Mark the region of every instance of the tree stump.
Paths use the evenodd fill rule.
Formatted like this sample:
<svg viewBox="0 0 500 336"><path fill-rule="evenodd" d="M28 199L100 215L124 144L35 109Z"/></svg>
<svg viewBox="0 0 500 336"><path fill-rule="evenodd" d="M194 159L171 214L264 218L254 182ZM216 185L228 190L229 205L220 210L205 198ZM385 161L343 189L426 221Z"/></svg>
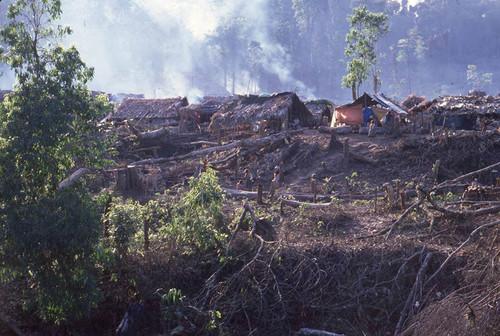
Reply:
<svg viewBox="0 0 500 336"><path fill-rule="evenodd" d="M278 177L279 181L279 185L280 187L284 185L284 163L282 160L279 164L279 173Z"/></svg>
<svg viewBox="0 0 500 336"><path fill-rule="evenodd" d="M313 196L313 203L316 203L317 201L317 186L316 177L314 173L313 176L311 178L311 193Z"/></svg>
<svg viewBox="0 0 500 336"><path fill-rule="evenodd" d="M338 140L336 130L332 128L330 132L330 138L328 146L328 151L331 151L342 147L342 143Z"/></svg>
<svg viewBox="0 0 500 336"><path fill-rule="evenodd" d="M433 166L432 171L432 175L433 183L436 184L438 180L438 177L441 163L440 159L438 159Z"/></svg>
<svg viewBox="0 0 500 336"><path fill-rule="evenodd" d="M277 184L276 177L271 181L269 192L269 196L270 202L273 202L274 198L274 195Z"/></svg>
<svg viewBox="0 0 500 336"><path fill-rule="evenodd" d="M115 180L116 184L116 189L122 191L142 191L143 187L136 167L130 166L118 168L114 171Z"/></svg>
<svg viewBox="0 0 500 336"><path fill-rule="evenodd" d="M263 186L260 182L257 187L257 204L261 205L264 204L263 199Z"/></svg>
<svg viewBox="0 0 500 336"><path fill-rule="evenodd" d="M394 206L395 202L395 195L393 187L388 183L386 183L382 186L384 186L386 192L387 200L388 198L389 207L391 208Z"/></svg>

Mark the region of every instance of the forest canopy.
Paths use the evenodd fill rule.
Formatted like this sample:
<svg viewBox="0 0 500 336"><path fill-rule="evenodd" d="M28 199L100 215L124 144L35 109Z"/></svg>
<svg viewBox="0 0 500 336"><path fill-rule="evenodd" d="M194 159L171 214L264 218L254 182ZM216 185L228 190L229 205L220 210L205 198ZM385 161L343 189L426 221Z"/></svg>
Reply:
<svg viewBox="0 0 500 336"><path fill-rule="evenodd" d="M184 95L192 97L215 94L275 92L297 90L300 96L329 98L340 102L351 99L350 89L342 88L341 81L346 72L345 37L349 30L349 23L346 19L359 5L366 5L370 12L387 14L390 32L377 43L377 64L380 69L381 91L401 100L411 93L433 97L443 94L464 94L473 87L467 80L468 65L475 65L481 74L493 74L491 81L485 82L481 89L495 95L500 87L497 71L500 46L499 27L500 2L491 0L474 1L456 0L427 0L408 7L408 1L382 0L373 1L351 0L270 0L254 2L240 1L145 2L141 1L91 0L84 2L64 1L62 21L70 24L75 33L65 41L78 44L83 57L96 68L95 79L90 88L108 92L127 92L144 93L151 98ZM7 72L3 77L3 88L7 90L13 81ZM372 90L371 80L364 83L360 90ZM11 0L5 0L0 3L0 8L3 12Z"/></svg>

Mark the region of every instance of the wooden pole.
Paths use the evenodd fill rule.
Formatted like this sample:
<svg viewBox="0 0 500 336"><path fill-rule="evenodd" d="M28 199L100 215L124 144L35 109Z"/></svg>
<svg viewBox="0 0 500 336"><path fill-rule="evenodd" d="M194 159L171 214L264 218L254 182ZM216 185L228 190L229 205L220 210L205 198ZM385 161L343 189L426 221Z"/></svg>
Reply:
<svg viewBox="0 0 500 336"><path fill-rule="evenodd" d="M262 205L260 204L264 204L262 197L263 195L263 186L260 182L257 187L257 204Z"/></svg>
<svg viewBox="0 0 500 336"><path fill-rule="evenodd" d="M311 194L313 194L313 203L316 203L317 201L317 188L316 177L314 173L313 176L311 178Z"/></svg>
<svg viewBox="0 0 500 336"><path fill-rule="evenodd" d="M273 202L274 198L275 188L276 190L276 185L277 183L276 178L272 178L274 179L271 181L269 192L269 196L270 202Z"/></svg>
<svg viewBox="0 0 500 336"><path fill-rule="evenodd" d="M406 192L405 190L401 190L400 192L401 210L407 209L406 208Z"/></svg>

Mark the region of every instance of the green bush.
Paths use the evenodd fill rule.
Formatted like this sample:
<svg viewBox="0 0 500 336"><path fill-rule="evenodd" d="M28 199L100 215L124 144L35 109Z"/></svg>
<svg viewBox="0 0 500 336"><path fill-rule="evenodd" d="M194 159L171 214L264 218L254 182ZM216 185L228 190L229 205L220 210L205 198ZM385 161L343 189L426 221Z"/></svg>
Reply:
<svg viewBox="0 0 500 336"><path fill-rule="evenodd" d="M224 197L223 191L218 183L218 179L213 169L209 168L197 178L192 178L189 183L190 187L189 191L182 194L179 201L172 209L172 215L170 221L159 230L161 235L174 239L179 243L186 246L190 245L199 249L204 250L210 249L219 246L219 243L227 237L228 230L223 217L222 208Z"/></svg>
<svg viewBox="0 0 500 336"><path fill-rule="evenodd" d="M134 237L141 228L143 219L143 208L139 203L129 199L125 201L120 197L117 197L111 204L106 218L108 226L107 239L107 245L117 257L122 258L126 256L131 245L135 242Z"/></svg>
<svg viewBox="0 0 500 336"><path fill-rule="evenodd" d="M51 196L41 196L37 201L27 202L20 208L6 207L1 219L0 234L2 241L0 248L0 268L5 280L17 275L29 275L29 281L33 284L27 293L30 300L26 302L26 307L37 308L39 317L59 323L68 320L76 320L87 315L99 302L100 296L96 286L96 251L101 231L101 224L92 199L80 184L72 187L64 188Z"/></svg>

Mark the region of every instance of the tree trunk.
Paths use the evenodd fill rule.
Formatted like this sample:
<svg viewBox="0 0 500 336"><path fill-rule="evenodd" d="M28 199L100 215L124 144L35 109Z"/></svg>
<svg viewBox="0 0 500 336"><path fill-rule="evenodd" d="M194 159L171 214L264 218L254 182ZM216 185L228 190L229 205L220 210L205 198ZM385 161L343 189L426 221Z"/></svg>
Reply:
<svg viewBox="0 0 500 336"><path fill-rule="evenodd" d="M139 178L139 175L136 167L124 167L122 168L117 168L114 172L116 185L116 189L122 191L142 191L142 184Z"/></svg>
<svg viewBox="0 0 500 336"><path fill-rule="evenodd" d="M330 131L330 140L328 145L328 149L329 151L342 147L342 143L338 140L336 132L336 130L332 128Z"/></svg>

